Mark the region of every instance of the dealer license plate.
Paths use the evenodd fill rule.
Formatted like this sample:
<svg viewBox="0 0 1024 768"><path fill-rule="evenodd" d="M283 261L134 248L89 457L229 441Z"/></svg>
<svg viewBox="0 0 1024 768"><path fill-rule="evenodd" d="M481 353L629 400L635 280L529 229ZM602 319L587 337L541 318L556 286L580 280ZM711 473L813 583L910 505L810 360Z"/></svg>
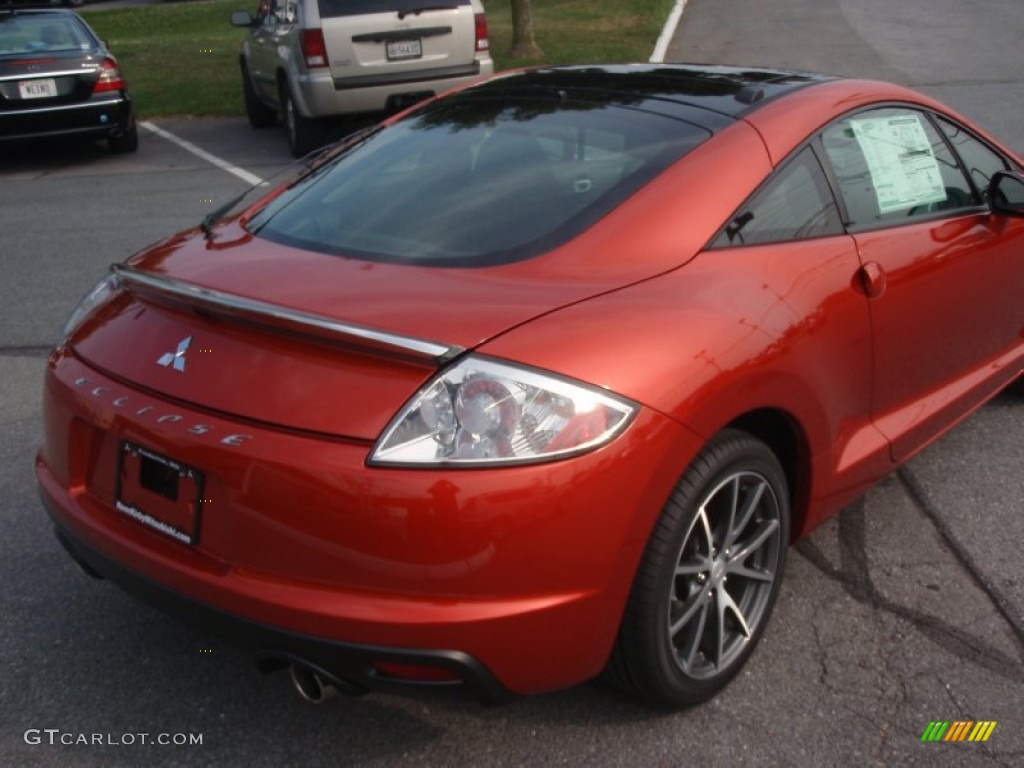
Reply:
<svg viewBox="0 0 1024 768"><path fill-rule="evenodd" d="M182 463L124 440L121 444L115 505L117 510L141 524L186 544L195 544L198 539L199 514L202 502L203 476L201 472Z"/></svg>
<svg viewBox="0 0 1024 768"><path fill-rule="evenodd" d="M419 58L422 57L422 44L420 39L412 39L408 40L399 40L387 42L387 56L388 60L398 60Z"/></svg>
<svg viewBox="0 0 1024 768"><path fill-rule="evenodd" d="M19 92L22 99L45 98L58 96L55 79L51 78L25 81L18 82Z"/></svg>

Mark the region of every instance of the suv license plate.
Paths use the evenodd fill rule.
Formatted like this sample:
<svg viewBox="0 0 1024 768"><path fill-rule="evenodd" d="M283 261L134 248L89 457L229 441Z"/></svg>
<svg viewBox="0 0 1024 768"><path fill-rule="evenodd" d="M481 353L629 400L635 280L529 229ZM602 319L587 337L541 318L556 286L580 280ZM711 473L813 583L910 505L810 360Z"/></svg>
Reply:
<svg viewBox="0 0 1024 768"><path fill-rule="evenodd" d="M203 475L199 471L125 440L120 449L115 506L117 510L141 524L188 545L196 544L198 537L199 513L202 501Z"/></svg>
<svg viewBox="0 0 1024 768"><path fill-rule="evenodd" d="M20 97L23 99L42 98L54 97L58 95L57 90L56 83L53 78L26 81L22 81L18 83Z"/></svg>
<svg viewBox="0 0 1024 768"><path fill-rule="evenodd" d="M387 42L387 60L398 60L420 58L422 57L422 45L420 39L413 39L409 40L400 40Z"/></svg>

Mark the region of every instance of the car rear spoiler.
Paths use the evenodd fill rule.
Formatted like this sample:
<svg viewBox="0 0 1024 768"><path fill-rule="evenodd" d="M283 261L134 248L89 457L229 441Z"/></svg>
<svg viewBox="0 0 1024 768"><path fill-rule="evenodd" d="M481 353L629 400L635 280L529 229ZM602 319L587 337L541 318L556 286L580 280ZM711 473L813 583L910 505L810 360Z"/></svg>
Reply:
<svg viewBox="0 0 1024 768"><path fill-rule="evenodd" d="M125 289L134 294L144 295L159 302L181 305L231 319L245 321L271 329L387 355L409 358L418 361L430 361L439 367L465 352L464 348L384 331L229 293L142 271L123 264L113 264L110 269Z"/></svg>

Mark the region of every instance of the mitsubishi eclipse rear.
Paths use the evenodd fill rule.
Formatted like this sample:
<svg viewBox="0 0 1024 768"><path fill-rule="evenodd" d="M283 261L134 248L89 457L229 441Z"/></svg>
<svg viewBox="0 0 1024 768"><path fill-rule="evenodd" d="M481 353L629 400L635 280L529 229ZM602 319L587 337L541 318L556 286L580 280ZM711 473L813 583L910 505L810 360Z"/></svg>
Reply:
<svg viewBox="0 0 1024 768"><path fill-rule="evenodd" d="M330 686L353 692L413 685L465 686L488 702L572 685L603 672L629 694L659 706L688 706L711 698L741 670L765 630L782 578L787 546L1018 377L1024 360L1021 316L1024 185L1019 158L939 103L897 86L781 71L706 67L561 67L501 76L432 101L319 153L292 181L117 264L75 310L48 362L44 394L45 436L35 465L42 495L61 542L84 569L252 650L264 668L289 667L300 694L317 701ZM892 142L902 142L912 162L888 163Z"/></svg>

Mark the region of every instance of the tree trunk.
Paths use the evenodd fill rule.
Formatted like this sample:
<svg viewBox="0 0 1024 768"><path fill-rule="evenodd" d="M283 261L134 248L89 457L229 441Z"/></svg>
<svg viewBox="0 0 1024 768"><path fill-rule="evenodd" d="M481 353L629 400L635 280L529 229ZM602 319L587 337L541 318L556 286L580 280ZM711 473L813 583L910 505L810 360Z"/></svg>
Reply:
<svg viewBox="0 0 1024 768"><path fill-rule="evenodd" d="M513 60L542 58L544 54L538 45L535 38L532 9L532 0L511 0L511 7L513 27L513 36L512 45L509 54Z"/></svg>

